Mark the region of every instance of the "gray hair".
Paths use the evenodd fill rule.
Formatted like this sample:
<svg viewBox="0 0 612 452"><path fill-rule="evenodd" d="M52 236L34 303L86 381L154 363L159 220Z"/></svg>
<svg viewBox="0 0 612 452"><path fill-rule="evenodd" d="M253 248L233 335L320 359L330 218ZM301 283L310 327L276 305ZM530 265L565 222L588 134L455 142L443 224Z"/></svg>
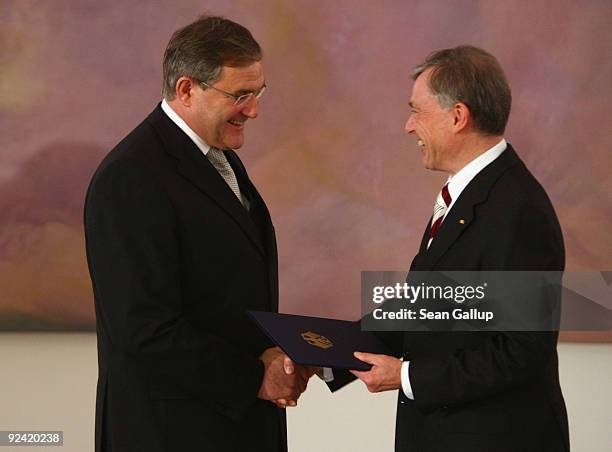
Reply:
<svg viewBox="0 0 612 452"><path fill-rule="evenodd" d="M429 55L425 61L417 66L412 73L415 81L422 73L431 68L429 83L429 89L443 108L450 108L458 102L464 103L469 109L476 128L480 133L488 135L500 135L504 133L511 107L511 91L503 71L496 58L487 52L479 48L471 46L460 46L455 48L440 50Z"/></svg>
<svg viewBox="0 0 612 452"><path fill-rule="evenodd" d="M219 16L201 16L194 22L176 31L172 36L165 50L163 62L163 78L162 95L167 101L175 98L176 83L180 77L185 76L207 83L213 83L220 77L223 66L240 67L249 65L262 59L262 50L257 42L246 28L234 22Z"/></svg>

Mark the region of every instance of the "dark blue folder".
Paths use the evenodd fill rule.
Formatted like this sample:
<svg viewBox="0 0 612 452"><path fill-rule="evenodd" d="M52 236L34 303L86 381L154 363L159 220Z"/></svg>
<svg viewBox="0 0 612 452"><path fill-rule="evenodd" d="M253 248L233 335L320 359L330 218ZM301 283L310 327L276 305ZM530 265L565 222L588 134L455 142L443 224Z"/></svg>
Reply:
<svg viewBox="0 0 612 452"><path fill-rule="evenodd" d="M297 364L304 365L368 371L372 366L355 358L353 352L358 351L381 354L390 354L386 346L375 336L370 332L361 330L360 322L266 312L256 311L248 311L249 315L270 338L277 345Z"/></svg>

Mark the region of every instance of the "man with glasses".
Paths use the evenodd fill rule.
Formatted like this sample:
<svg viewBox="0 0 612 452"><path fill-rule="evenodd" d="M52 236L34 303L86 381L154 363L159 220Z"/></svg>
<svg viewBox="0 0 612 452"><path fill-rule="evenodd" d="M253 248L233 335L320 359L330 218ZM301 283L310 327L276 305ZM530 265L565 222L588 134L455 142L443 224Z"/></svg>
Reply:
<svg viewBox="0 0 612 452"><path fill-rule="evenodd" d="M243 147L246 122L258 116L258 102L265 90L261 48L246 28L220 17L203 17L174 33L164 53L162 103L106 156L94 176L86 199L85 222L88 263L93 284L97 322L99 375L96 410L96 451L286 451L286 425L283 404L293 404L305 388L312 371L296 366L249 321L246 310L276 311L278 307L277 257L275 236L268 210L234 150Z"/></svg>

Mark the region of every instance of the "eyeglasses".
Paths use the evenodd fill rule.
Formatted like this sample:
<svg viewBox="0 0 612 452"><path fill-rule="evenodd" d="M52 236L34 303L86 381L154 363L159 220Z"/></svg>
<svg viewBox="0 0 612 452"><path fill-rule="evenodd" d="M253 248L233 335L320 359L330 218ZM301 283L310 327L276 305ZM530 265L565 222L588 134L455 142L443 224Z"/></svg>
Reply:
<svg viewBox="0 0 612 452"><path fill-rule="evenodd" d="M201 85L219 92L226 97L234 100L234 106L240 106L245 105L253 98L260 99L263 94L266 90L267 86L268 85L264 84L261 89L255 92L251 92L238 96L229 92L219 89L206 83L202 81L198 81Z"/></svg>

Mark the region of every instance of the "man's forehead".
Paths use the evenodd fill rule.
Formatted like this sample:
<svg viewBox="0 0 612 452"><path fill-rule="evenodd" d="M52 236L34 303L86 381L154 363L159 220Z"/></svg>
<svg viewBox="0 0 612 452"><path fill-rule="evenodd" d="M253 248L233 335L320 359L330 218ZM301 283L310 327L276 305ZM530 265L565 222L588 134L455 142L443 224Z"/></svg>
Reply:
<svg viewBox="0 0 612 452"><path fill-rule="evenodd" d="M260 62L254 62L252 65L238 67L226 66L222 66L222 70L218 82L231 83L248 83L259 84L263 83L264 77L263 72L263 68Z"/></svg>
<svg viewBox="0 0 612 452"><path fill-rule="evenodd" d="M422 103L433 97L434 97L429 88L429 81L431 69L427 69L427 70L420 74L414 82L412 88L410 103L411 106L416 103Z"/></svg>
<svg viewBox="0 0 612 452"><path fill-rule="evenodd" d="M419 75L414 82L413 87L413 93L418 92L416 93L427 92L428 90L428 82L430 77L429 70L429 69Z"/></svg>

